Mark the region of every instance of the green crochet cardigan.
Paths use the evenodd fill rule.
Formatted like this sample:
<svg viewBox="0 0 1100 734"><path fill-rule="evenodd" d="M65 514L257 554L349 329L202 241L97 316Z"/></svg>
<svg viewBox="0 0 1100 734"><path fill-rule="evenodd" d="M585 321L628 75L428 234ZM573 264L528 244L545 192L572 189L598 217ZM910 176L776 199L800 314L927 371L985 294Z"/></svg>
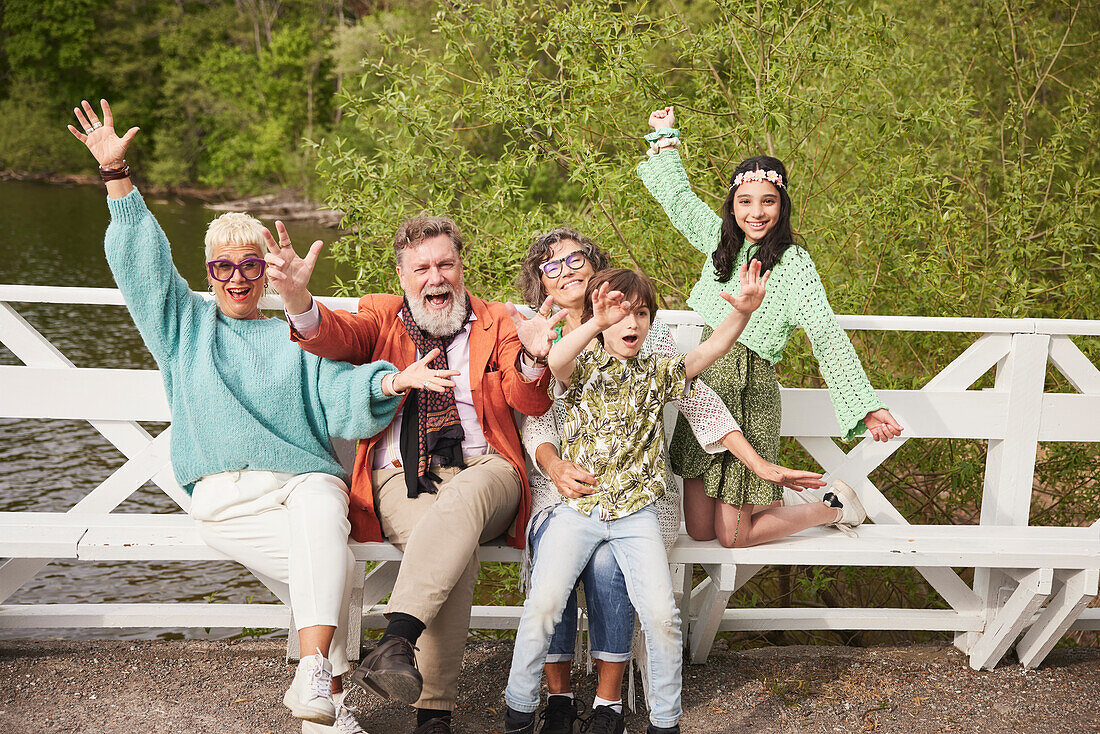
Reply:
<svg viewBox="0 0 1100 734"><path fill-rule="evenodd" d="M867 378L851 342L839 325L827 299L821 280L807 250L792 245L785 252L769 278L766 295L760 308L753 314L738 341L773 365L779 362L786 344L795 328L801 327L809 338L822 375L828 385L838 424L845 439L850 440L866 430L863 419L867 413L884 407ZM736 295L740 285L736 274L756 249L751 246L742 247L731 280L721 283L710 257L719 244L721 218L693 193L678 150L668 150L643 161L637 168L638 175L663 208L673 224L697 250L707 256L699 279L690 294L687 304L714 328L730 313L731 306L718 295L724 290Z"/></svg>

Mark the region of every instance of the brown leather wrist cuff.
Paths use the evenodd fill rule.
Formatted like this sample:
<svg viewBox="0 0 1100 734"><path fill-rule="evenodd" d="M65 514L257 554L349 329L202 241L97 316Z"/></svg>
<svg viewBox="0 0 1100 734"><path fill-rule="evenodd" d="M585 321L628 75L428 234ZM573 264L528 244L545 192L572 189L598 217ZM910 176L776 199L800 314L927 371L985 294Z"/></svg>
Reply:
<svg viewBox="0 0 1100 734"><path fill-rule="evenodd" d="M528 352L526 349L522 349L521 354L529 359L533 362L535 366L540 366L545 367L548 363L547 357L536 357Z"/></svg>
<svg viewBox="0 0 1100 734"><path fill-rule="evenodd" d="M131 172L129 165L124 160L121 168L109 168L99 167L99 171L101 178L105 183L110 181L130 178Z"/></svg>

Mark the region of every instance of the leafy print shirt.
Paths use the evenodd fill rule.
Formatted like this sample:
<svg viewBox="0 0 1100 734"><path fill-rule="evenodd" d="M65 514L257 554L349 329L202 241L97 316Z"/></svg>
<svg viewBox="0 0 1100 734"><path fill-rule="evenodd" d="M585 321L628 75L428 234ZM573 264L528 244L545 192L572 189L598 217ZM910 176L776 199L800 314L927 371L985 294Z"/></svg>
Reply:
<svg viewBox="0 0 1100 734"><path fill-rule="evenodd" d="M556 381L551 384L552 395L560 400L565 410L565 420L561 429L562 457L588 470L597 477L596 492L586 496L565 501L586 516L599 505L601 519L608 520L624 517L654 502L665 493L662 414L664 404L684 397L687 385L684 355L669 356L653 354L620 360L598 346L578 356L568 387L563 390Z"/></svg>

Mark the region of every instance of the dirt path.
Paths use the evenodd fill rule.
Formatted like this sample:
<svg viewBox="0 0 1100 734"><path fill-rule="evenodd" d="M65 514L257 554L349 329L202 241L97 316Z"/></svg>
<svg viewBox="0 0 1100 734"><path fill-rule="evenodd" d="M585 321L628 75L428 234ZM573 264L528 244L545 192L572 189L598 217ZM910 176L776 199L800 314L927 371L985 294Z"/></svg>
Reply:
<svg viewBox="0 0 1100 734"><path fill-rule="evenodd" d="M901 732L919 734L938 732L1100 732L1100 648L1054 650L1040 670L1024 672L1017 664L1005 663L993 673L970 671L962 654L943 644L900 647L852 648L794 646L715 652L706 666L684 666L684 732ZM283 660L283 647L277 640L233 642L161 641L0 641L0 732L90 734L196 733L289 734L299 729L279 703L293 671ZM499 731L499 712L512 646L506 642L471 642L460 684L463 694L456 716L457 732L482 734ZM411 732L411 709L353 693L363 723L372 734ZM593 693L592 679L580 672L577 689L589 701ZM645 731L644 716L628 716L628 732Z"/></svg>

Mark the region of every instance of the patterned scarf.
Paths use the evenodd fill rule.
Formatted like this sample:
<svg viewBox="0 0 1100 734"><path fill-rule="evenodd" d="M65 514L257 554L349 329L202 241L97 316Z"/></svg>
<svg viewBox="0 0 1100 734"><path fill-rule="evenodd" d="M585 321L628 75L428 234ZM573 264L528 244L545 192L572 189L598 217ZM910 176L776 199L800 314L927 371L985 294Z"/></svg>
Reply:
<svg viewBox="0 0 1100 734"><path fill-rule="evenodd" d="M464 435L456 405L453 387L441 393L430 390L411 389L403 407L400 443L400 451L409 499L414 499L422 492L436 493L436 484L441 478L432 471L432 457L439 458L442 465L465 468L461 451ZM406 296L401 312L405 327L419 354L423 355L438 347L441 353L428 364L431 369L448 370L447 347L470 320L472 305L467 295L466 313L462 324L456 332L446 337L431 337L422 332L414 320Z"/></svg>

